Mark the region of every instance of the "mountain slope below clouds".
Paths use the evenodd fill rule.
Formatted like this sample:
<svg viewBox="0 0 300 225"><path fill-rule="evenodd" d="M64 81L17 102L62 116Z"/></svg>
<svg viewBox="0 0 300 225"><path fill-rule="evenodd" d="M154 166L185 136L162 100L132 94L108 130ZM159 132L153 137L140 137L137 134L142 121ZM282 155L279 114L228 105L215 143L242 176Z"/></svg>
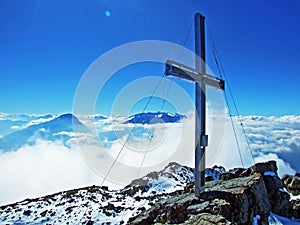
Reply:
<svg viewBox="0 0 300 225"><path fill-rule="evenodd" d="M68 137L67 133L73 132L73 125L76 126L76 131L87 132L88 128L83 125L76 117L71 114L64 114L52 120L32 125L20 130L16 131L5 136L0 139L0 150L7 151L14 151L26 144L33 145L37 137L46 140L61 140L65 142L67 141Z"/></svg>

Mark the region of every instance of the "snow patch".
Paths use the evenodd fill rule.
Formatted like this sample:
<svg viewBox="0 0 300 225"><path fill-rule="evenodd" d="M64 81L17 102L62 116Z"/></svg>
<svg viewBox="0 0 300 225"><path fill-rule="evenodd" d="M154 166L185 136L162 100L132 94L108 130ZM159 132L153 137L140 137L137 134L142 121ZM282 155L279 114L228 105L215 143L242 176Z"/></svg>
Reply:
<svg viewBox="0 0 300 225"><path fill-rule="evenodd" d="M263 175L265 176L269 176L276 177L277 176L274 172L270 171L265 171Z"/></svg>
<svg viewBox="0 0 300 225"><path fill-rule="evenodd" d="M300 225L300 220L298 219L288 218L282 217L273 213L271 213L269 217L269 224L272 225Z"/></svg>
<svg viewBox="0 0 300 225"><path fill-rule="evenodd" d="M260 215L256 215L253 219L252 225L258 225L258 221L261 219Z"/></svg>

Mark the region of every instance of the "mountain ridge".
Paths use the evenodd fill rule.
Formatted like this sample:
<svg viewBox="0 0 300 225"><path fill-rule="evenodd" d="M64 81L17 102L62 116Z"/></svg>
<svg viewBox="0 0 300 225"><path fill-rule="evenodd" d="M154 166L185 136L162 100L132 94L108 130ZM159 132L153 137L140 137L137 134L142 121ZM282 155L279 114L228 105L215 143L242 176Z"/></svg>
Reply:
<svg viewBox="0 0 300 225"><path fill-rule="evenodd" d="M51 141L54 135L60 135L63 140L65 139L64 135L59 132L73 132L73 127L76 126L76 130L84 132L88 131L88 128L83 125L72 113L68 113L59 116L49 121L43 122L36 124L31 125L20 130L18 130L0 138L0 150L9 151L14 151L26 144L33 144L35 140L31 140L33 136L37 136L41 138L46 138Z"/></svg>
<svg viewBox="0 0 300 225"><path fill-rule="evenodd" d="M138 113L128 117L123 123L126 124L130 123L137 124L148 124L167 123L177 123L179 122L186 117L185 115L181 115L177 113L159 112L141 112L143 113Z"/></svg>

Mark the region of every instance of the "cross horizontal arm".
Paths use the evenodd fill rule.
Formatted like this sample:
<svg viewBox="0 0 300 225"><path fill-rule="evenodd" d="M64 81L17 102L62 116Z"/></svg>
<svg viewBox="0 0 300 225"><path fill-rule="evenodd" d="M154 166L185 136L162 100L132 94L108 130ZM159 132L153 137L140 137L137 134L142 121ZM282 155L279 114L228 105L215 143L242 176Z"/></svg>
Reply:
<svg viewBox="0 0 300 225"><path fill-rule="evenodd" d="M225 84L224 80L215 77L210 75L204 74L202 74L194 69L191 68L182 64L171 60L167 60L166 62L166 66L165 75L168 76L172 76L177 77L177 78L186 80L199 83L202 82L210 86L215 87L215 88L224 90L225 86Z"/></svg>

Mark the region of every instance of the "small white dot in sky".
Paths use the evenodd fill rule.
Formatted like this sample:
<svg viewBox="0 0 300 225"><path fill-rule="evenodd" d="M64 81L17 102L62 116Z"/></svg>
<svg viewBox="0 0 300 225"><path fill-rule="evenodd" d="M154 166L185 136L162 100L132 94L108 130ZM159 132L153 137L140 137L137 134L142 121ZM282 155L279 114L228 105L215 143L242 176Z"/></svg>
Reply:
<svg viewBox="0 0 300 225"><path fill-rule="evenodd" d="M105 13L106 16L109 17L111 16L111 12L108 10L106 10Z"/></svg>

